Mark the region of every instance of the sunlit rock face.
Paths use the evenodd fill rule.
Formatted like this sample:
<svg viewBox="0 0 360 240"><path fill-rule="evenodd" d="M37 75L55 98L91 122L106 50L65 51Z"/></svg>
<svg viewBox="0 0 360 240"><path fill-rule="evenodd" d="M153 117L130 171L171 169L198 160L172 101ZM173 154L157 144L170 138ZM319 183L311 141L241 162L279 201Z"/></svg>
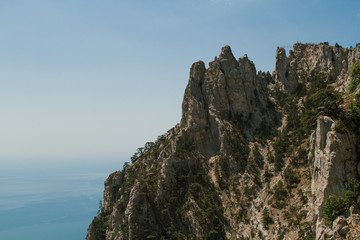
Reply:
<svg viewBox="0 0 360 240"><path fill-rule="evenodd" d="M289 56L287 57L284 48L278 48L276 54L276 59L275 80L281 83L284 89L291 92L295 92L298 86L298 83L304 80L311 72L324 73L329 82L332 82L335 88L340 91L345 91L348 89L348 85L350 81L350 73L351 67L360 57L360 44L355 48L345 48L333 46L329 46L325 44L304 44L298 43L293 45L293 50L290 50Z"/></svg>
<svg viewBox="0 0 360 240"><path fill-rule="evenodd" d="M193 64L191 68L189 82L185 92L183 104L183 112L180 127L183 131L188 131L193 135L203 151L209 155L211 155L221 149L224 121L228 121L235 118L242 121L247 124L246 135L251 139L255 131L261 127L261 123L267 119L272 119L276 120L276 114L267 95L267 79L261 74L257 76L255 65L250 61L246 55L238 60L234 57L229 46L222 47L221 55L213 61L209 63L209 67L207 70L204 63L200 61Z"/></svg>
<svg viewBox="0 0 360 240"><path fill-rule="evenodd" d="M356 136L351 132L347 132L343 134L337 133L335 130L336 123L329 117L324 116L319 118L318 117L316 130L314 132L311 137L310 144L309 162L311 163L311 171L312 177L311 188L314 199L314 205L315 213L318 217L317 222L317 233L318 239L322 238L323 227L321 225L323 204L328 197L332 195L337 196L341 196L346 189L346 182L350 179L356 178L357 174L356 145Z"/></svg>

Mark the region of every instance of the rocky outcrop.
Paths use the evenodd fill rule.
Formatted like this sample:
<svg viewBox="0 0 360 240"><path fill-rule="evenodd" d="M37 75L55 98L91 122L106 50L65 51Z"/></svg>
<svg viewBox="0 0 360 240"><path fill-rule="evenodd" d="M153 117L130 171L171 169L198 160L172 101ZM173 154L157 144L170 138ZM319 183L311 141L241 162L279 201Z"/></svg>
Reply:
<svg viewBox="0 0 360 240"><path fill-rule="evenodd" d="M348 85L350 81L350 71L351 67L360 57L360 44L355 48L343 48L339 46L330 46L326 44L304 44L298 43L293 45L293 50L290 50L289 56L287 58L284 48L278 48L276 54L276 66L274 74L275 80L280 83L286 91L295 92L299 83L303 82L311 72L315 71L316 72L325 74L328 81L333 84L336 89L340 91L345 91L348 89Z"/></svg>
<svg viewBox="0 0 360 240"><path fill-rule="evenodd" d="M94 218L88 229L87 240L166 239L307 239L328 237L358 235L349 226L357 226L356 213L352 214L354 221L348 218L338 220L332 229L322 224L322 206L329 195L339 196L344 192L346 180L359 177L357 149L359 139L354 130L358 123L348 120L349 128L341 133L336 130L338 116L324 117L323 105L313 109L303 108L309 97L306 92L312 87L311 95L316 90L314 76L321 73L326 87L332 86L343 92L348 84L350 69L355 60L360 58L360 46L354 49L348 49L320 44L295 44L288 58L284 49L278 49L276 55L276 68L273 74L257 72L255 66L246 55L239 59L234 57L229 46L223 47L219 56L209 63L208 69L201 60L191 66L189 80L184 96L181 122L153 143L147 143L132 158L132 163L123 170L111 174L105 182L104 200L100 214ZM316 122L311 122L319 116Z"/></svg>
<svg viewBox="0 0 360 240"><path fill-rule="evenodd" d="M201 150L210 156L221 149L223 121L228 121L235 119L247 125L246 132L247 138L252 138L254 134L261 126L261 124L270 119L276 122L276 114L268 97L267 90L268 80L262 75L257 75L255 65L250 61L246 55L236 61L229 46L222 47L221 55L213 61L209 63L209 69L205 69L205 65L202 61L192 64L189 83L186 89L182 108L183 112L180 127L183 131L188 132L195 137L196 142L200 143Z"/></svg>
<svg viewBox="0 0 360 240"><path fill-rule="evenodd" d="M350 215L346 218L345 216L340 216L334 220L334 221L331 228L326 228L321 230L321 235L319 235L318 239L324 239L335 240L339 239L358 240L360 236L360 216L358 213L354 213L354 207L352 207L350 211Z"/></svg>
<svg viewBox="0 0 360 240"><path fill-rule="evenodd" d="M341 134L335 131L336 122L330 118L325 116L322 116L317 119L317 127L311 137L310 144L310 152L308 157L310 164L312 177L311 186L312 194L314 198L314 204L315 214L318 216L317 221L317 235L318 239L321 238L324 226L322 224L322 208L325 201L330 195L341 196L345 189L345 185L349 179L353 179L357 177L356 142L356 135L352 132L348 132Z"/></svg>

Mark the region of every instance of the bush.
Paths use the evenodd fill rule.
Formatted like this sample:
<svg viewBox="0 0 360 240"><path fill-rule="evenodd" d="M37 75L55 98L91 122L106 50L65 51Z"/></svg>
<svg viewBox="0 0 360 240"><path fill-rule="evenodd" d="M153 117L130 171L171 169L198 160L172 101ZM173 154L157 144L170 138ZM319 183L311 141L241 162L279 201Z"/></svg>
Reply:
<svg viewBox="0 0 360 240"><path fill-rule="evenodd" d="M265 228L267 229L269 225L274 223L274 222L269 213L269 210L266 208L265 207L262 213L262 221Z"/></svg>
<svg viewBox="0 0 360 240"><path fill-rule="evenodd" d="M354 99L350 104L349 108L349 112L347 116L347 119L351 120L354 124L355 122L355 132L356 130L359 134L360 132L360 99L360 95L356 95Z"/></svg>
<svg viewBox="0 0 360 240"><path fill-rule="evenodd" d="M342 48L342 46L337 43L335 43L335 47L340 48Z"/></svg>
<svg viewBox="0 0 360 240"><path fill-rule="evenodd" d="M335 127L335 131L339 133L344 134L346 133L347 129L345 125L341 119L340 119L336 122Z"/></svg>
<svg viewBox="0 0 360 240"><path fill-rule="evenodd" d="M359 199L360 195L360 182L356 179L354 179L348 183L346 187L347 187L347 189L344 194L344 197L347 205L350 206L360 205Z"/></svg>
<svg viewBox="0 0 360 240"><path fill-rule="evenodd" d="M322 211L324 220L327 225L331 226L332 223L337 217L346 213L350 206L359 206L360 202L359 200L360 198L360 183L358 180L354 179L346 185L347 189L342 197L330 196L327 198L324 204L323 209Z"/></svg>
<svg viewBox="0 0 360 240"><path fill-rule="evenodd" d="M195 199L198 199L201 194L203 191L203 187L198 183L191 183L189 187L189 193L191 193L192 197L193 195Z"/></svg>
<svg viewBox="0 0 360 240"><path fill-rule="evenodd" d="M175 157L181 158L185 158L187 157L196 150L196 145L195 141L192 137L188 136L182 136L180 137L179 137L176 143L176 148Z"/></svg>
<svg viewBox="0 0 360 240"><path fill-rule="evenodd" d="M134 154L133 154L131 158L131 162L135 162L136 161L146 153L151 151L155 146L156 144L152 142L147 142L144 147L142 147L138 148Z"/></svg>
<svg viewBox="0 0 360 240"><path fill-rule="evenodd" d="M354 64L351 69L351 79L349 87L349 92L351 93L355 91L360 82L360 60L357 60Z"/></svg>
<svg viewBox="0 0 360 240"><path fill-rule="evenodd" d="M263 157L259 151L258 147L256 144L253 150L253 156L250 157L248 161L247 168L248 172L252 175L254 183L255 183L260 186L261 184L260 173L260 169L263 169L264 164L263 161Z"/></svg>
<svg viewBox="0 0 360 240"><path fill-rule="evenodd" d="M342 109L339 106L343 103L342 94L333 89L327 88L325 89L321 89L312 94L308 97L304 103L304 107L305 106L303 115L301 118L301 126L303 130L307 135L314 129L316 124L316 120L319 115L326 115L333 118L337 119L343 115Z"/></svg>
<svg viewBox="0 0 360 240"><path fill-rule="evenodd" d="M270 183L271 179L273 175L269 170L267 166L265 166L264 175L263 174L266 183Z"/></svg>
<svg viewBox="0 0 360 240"><path fill-rule="evenodd" d="M344 214L346 211L347 207L343 198L339 197L336 197L332 195L330 196L329 196L325 202L324 206L322 211L325 222L328 226L331 226L332 222L339 216Z"/></svg>
<svg viewBox="0 0 360 240"><path fill-rule="evenodd" d="M125 162L123 165L123 170L127 169L126 168L130 166L130 163L129 162Z"/></svg>
<svg viewBox="0 0 360 240"><path fill-rule="evenodd" d="M280 209L284 208L287 204L288 197L288 193L284 186L283 182L281 181L280 181L275 185L274 189L275 191L272 200L274 201L273 204L274 207Z"/></svg>
<svg viewBox="0 0 360 240"><path fill-rule="evenodd" d="M275 169L276 171L280 171L284 165L285 164L284 161L285 154L287 153L289 145L288 142L289 142L288 139L287 133L286 131L282 131L276 140L273 145L274 149L274 161Z"/></svg>
<svg viewBox="0 0 360 240"><path fill-rule="evenodd" d="M315 71L311 71L310 75L307 78L305 83L306 85L310 85L307 89L306 95L310 96L311 95L318 91L318 90L327 88L329 82L325 74L320 72Z"/></svg>
<svg viewBox="0 0 360 240"><path fill-rule="evenodd" d="M284 173L284 177L286 184L289 188L293 188L297 186L300 182L300 179L296 171L295 171L290 167L289 166L285 168Z"/></svg>
<svg viewBox="0 0 360 240"><path fill-rule="evenodd" d="M342 98L341 94L333 89L328 88L330 89L321 89L316 92L309 97L305 104L305 107L309 109L316 109L320 112L324 112L326 115L333 116L338 116L339 110L339 106L342 102Z"/></svg>
<svg viewBox="0 0 360 240"><path fill-rule="evenodd" d="M232 128L225 130L224 136L225 148L226 154L232 158L237 164L240 169L238 171L242 172L246 169L248 158L250 151L247 140L242 132L242 131L239 125L235 122L232 123Z"/></svg>

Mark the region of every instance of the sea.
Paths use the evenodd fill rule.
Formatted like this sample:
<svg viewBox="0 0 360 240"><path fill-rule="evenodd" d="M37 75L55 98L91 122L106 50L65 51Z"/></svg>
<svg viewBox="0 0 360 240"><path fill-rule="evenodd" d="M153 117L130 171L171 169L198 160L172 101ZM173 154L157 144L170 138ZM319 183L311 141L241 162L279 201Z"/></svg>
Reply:
<svg viewBox="0 0 360 240"><path fill-rule="evenodd" d="M102 159L58 159L44 160L39 162L27 159L8 161L2 161L0 168L0 240L84 240L86 236L88 226L99 211L99 207L103 198L104 182L110 173L121 169L125 161L116 158Z"/></svg>

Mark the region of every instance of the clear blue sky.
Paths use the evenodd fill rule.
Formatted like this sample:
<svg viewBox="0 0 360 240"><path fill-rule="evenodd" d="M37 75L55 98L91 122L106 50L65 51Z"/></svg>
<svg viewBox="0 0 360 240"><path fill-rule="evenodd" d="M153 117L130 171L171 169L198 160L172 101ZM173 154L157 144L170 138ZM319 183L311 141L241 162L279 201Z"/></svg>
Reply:
<svg viewBox="0 0 360 240"><path fill-rule="evenodd" d="M99 159L109 157L130 157L137 147L143 146L146 141L153 141L180 121L182 97L188 80L189 68L194 61L202 60L207 63L219 54L222 46L230 45L236 58L247 54L260 71L273 71L276 46L290 46L297 42L310 42L317 43L327 41L333 46L336 42L345 47L353 46L360 41L360 0L335 1L331 0L185 0L133 0L129 1L113 0L0 0L0 161L18 158L40 159L69 157L74 159L88 157Z"/></svg>

